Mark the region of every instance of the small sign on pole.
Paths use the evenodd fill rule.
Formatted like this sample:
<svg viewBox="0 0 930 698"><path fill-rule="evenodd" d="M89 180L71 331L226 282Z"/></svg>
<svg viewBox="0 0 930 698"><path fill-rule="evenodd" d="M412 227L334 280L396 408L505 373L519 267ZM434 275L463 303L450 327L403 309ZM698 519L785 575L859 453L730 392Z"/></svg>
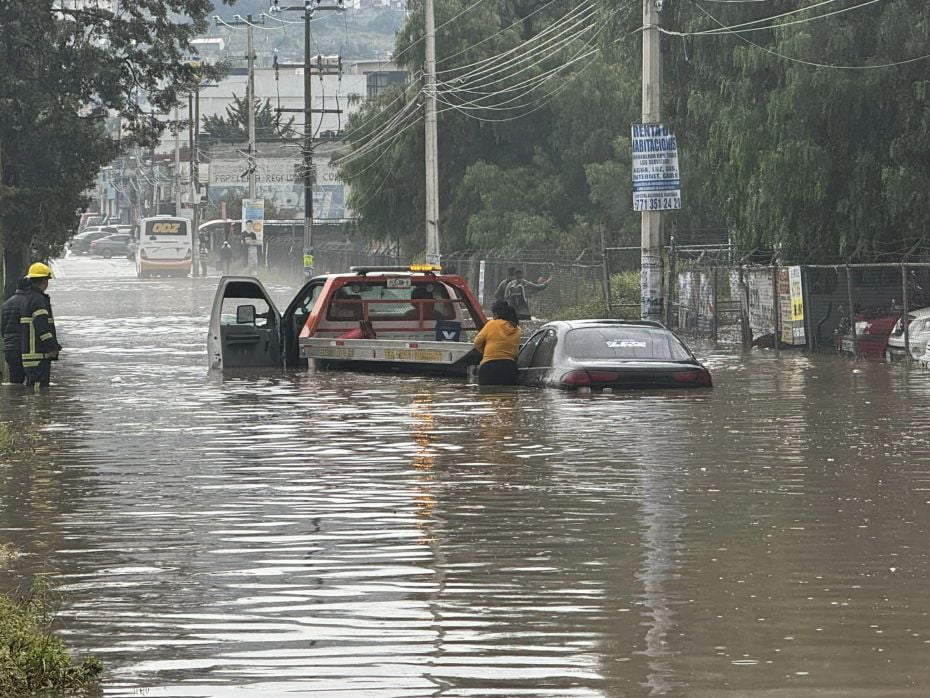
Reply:
<svg viewBox="0 0 930 698"><path fill-rule="evenodd" d="M667 124L633 124L632 129L632 166L633 210L638 211L656 211L681 209L680 174L678 164L677 139Z"/></svg>
<svg viewBox="0 0 930 698"><path fill-rule="evenodd" d="M242 204L242 231L247 243L247 244L262 245L264 240L263 236L264 228L264 199L243 199Z"/></svg>
<svg viewBox="0 0 930 698"><path fill-rule="evenodd" d="M486 260L480 260L479 265L478 302L482 305L484 304L485 284Z"/></svg>

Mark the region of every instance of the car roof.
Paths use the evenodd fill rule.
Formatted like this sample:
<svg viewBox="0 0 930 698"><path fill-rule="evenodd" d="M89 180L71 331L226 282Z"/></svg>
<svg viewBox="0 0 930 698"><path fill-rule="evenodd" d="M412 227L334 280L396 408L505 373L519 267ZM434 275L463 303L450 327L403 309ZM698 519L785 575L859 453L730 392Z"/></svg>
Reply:
<svg viewBox="0 0 930 698"><path fill-rule="evenodd" d="M930 316L930 307L926 307L913 310L909 310L908 315L913 319L918 319Z"/></svg>

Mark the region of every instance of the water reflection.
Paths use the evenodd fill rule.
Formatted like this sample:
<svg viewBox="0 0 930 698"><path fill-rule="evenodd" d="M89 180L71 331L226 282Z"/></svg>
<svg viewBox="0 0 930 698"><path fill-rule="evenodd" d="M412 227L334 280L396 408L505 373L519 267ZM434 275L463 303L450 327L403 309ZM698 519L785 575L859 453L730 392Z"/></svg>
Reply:
<svg viewBox="0 0 930 698"><path fill-rule="evenodd" d="M930 526L930 432L924 405L930 396L925 372L824 358L708 355L717 388L698 394L577 395L521 389L482 390L453 381L390 376L270 371L223 377L205 373L206 314L215 280L142 282L103 275L89 280L72 273L52 290L66 348L51 402L30 401L4 387L0 418L49 437L39 454L18 454L0 469L0 538L26 554L0 568L0 585L7 590L41 569L53 569L64 588L62 624L74 646L99 653L111 668L105 692L114 695L207 696L219 695L576 696L772 694L920 695L930 676L924 656L930 642L927 531ZM282 306L288 289L275 288Z"/></svg>

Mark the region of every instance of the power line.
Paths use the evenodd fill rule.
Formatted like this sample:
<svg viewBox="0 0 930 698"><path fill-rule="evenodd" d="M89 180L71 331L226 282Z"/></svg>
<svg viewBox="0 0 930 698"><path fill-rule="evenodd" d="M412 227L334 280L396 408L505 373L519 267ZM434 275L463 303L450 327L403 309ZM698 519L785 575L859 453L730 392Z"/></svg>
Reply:
<svg viewBox="0 0 930 698"><path fill-rule="evenodd" d="M499 60L528 46L560 28L565 23L574 22L573 15L579 12L585 13L594 8L586 2L577 6L534 36L501 53L464 65L437 71L437 75L451 73L466 70L473 67L485 65L491 62Z"/></svg>
<svg viewBox="0 0 930 698"><path fill-rule="evenodd" d="M881 0L865 0L859 4L807 18L761 26L751 26L815 8L838 0L825 0L815 5L779 15L730 26L723 26L713 29L694 32L679 32L662 28L658 28L661 33L674 36L710 36L728 33L744 33L756 31L766 31L809 22L841 14L883 1Z"/></svg>
<svg viewBox="0 0 930 698"><path fill-rule="evenodd" d="M743 37L739 32L733 31L726 31L742 41L771 55L792 62L813 67L843 70L871 70L895 67L925 60L930 58L930 53L914 58L880 64L866 65L851 65L829 64L805 60L785 55ZM721 27L726 28L723 23L700 6L696 4L699 10Z"/></svg>

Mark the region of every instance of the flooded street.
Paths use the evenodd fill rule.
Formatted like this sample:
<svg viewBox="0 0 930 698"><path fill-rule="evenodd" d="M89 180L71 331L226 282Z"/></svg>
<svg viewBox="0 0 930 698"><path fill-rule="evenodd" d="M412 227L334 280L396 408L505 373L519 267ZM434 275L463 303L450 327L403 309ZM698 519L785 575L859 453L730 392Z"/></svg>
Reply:
<svg viewBox="0 0 930 698"><path fill-rule="evenodd" d="M715 374L713 391L585 396L530 389L482 390L455 380L359 374L269 371L225 377L207 373L205 341L215 279L136 280L130 261L76 258L61 261L50 290L63 350L46 397L3 385L0 418L41 437L36 454L20 454L0 470L0 542L13 545L23 556L0 564L0 591L14 589L42 570L53 573L62 594L61 627L71 648L98 655L107 665L105 694L115 696L745 696L926 696L930 682L930 374L922 370L835 358L697 351ZM279 308L290 298L289 288L271 285Z"/></svg>

